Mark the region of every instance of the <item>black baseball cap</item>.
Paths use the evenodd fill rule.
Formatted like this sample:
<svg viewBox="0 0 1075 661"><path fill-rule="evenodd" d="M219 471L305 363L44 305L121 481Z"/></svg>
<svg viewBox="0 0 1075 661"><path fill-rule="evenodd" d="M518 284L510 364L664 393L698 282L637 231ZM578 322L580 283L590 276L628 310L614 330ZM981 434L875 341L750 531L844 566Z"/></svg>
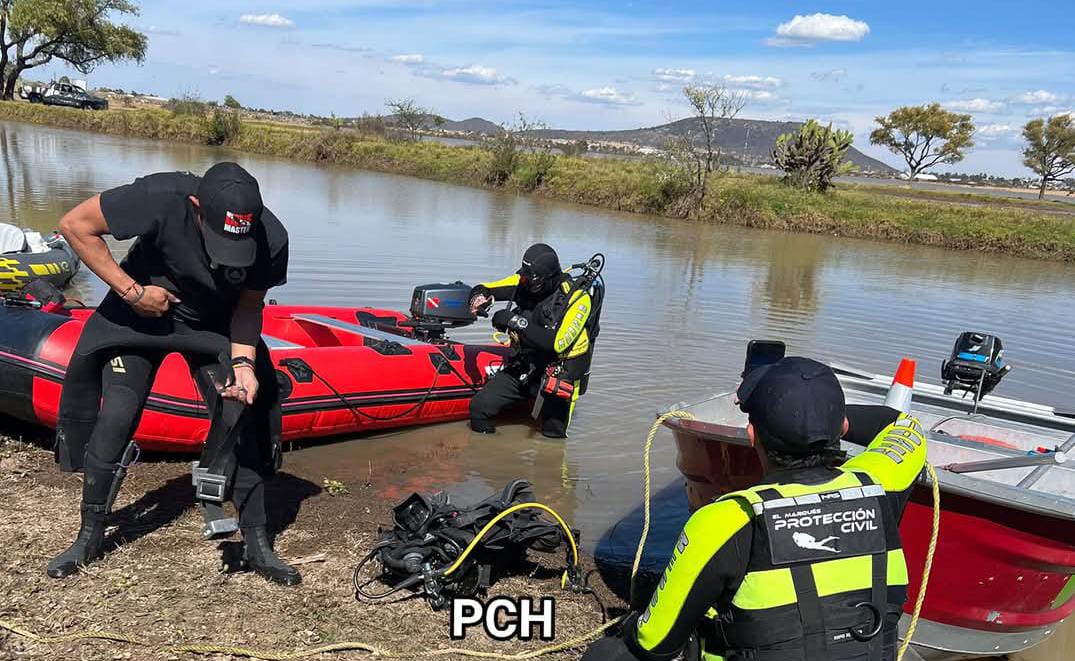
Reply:
<svg viewBox="0 0 1075 661"><path fill-rule="evenodd" d="M823 363L808 358L792 356L754 369L746 375L737 392L741 410L747 413L766 449L797 455L817 454L842 436L845 417L845 397L841 386L832 369Z"/></svg>
<svg viewBox="0 0 1075 661"><path fill-rule="evenodd" d="M203 237L206 250L212 261L219 265L244 268L255 264L257 250L255 236L255 230L264 209L257 180L238 164L231 162L221 162L206 170L199 184L197 193L204 219Z"/></svg>

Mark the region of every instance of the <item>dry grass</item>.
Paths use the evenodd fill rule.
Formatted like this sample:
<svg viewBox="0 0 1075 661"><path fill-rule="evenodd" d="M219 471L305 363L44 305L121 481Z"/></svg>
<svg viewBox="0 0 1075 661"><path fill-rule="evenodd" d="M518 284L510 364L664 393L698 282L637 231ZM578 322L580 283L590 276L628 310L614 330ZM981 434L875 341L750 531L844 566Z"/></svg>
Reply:
<svg viewBox="0 0 1075 661"><path fill-rule="evenodd" d="M221 545L199 541L200 520L192 506L187 463L162 460L137 466L125 485L106 544L113 550L83 573L64 580L51 580L43 573L46 560L69 544L78 525L77 512L81 484L77 476L60 473L41 446L0 436L0 499L7 511L0 519L0 596L0 617L39 634L59 634L85 630L105 630L131 633L159 646L193 643L234 645L266 650L293 650L354 639L413 658L423 658L429 650L452 646L512 653L536 648L541 643L496 642L478 633L455 645L448 638L448 614L432 612L422 599L375 606L356 602L352 597L351 570L372 541L377 522L388 520L388 504L375 499L376 483L333 498L312 484L315 478L284 474L276 480L270 503L287 503L273 514L279 533L276 545L283 557L293 559L323 553L326 560L303 565L304 584L296 588L276 587L250 573L222 573L222 557L237 550L235 542ZM559 643L602 624L602 612L593 596L560 593L555 565L563 560L560 553L544 556L532 554L539 562L531 576L507 579L494 586L496 595L550 594L557 597L557 639ZM184 659L196 656L168 654L122 643L91 641L50 645L34 643L0 630L0 659ZM321 658L359 658L371 656L363 652L347 652ZM548 658L577 658L577 651L557 654ZM608 605L612 599L602 587L603 599Z"/></svg>

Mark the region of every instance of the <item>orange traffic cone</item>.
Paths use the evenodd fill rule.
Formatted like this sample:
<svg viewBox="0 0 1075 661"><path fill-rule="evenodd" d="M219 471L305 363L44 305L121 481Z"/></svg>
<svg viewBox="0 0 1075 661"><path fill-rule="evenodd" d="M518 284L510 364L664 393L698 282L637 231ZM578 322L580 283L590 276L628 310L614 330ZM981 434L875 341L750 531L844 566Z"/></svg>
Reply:
<svg viewBox="0 0 1075 661"><path fill-rule="evenodd" d="M888 407L908 414L911 408L916 362L906 357L901 360L884 403Z"/></svg>

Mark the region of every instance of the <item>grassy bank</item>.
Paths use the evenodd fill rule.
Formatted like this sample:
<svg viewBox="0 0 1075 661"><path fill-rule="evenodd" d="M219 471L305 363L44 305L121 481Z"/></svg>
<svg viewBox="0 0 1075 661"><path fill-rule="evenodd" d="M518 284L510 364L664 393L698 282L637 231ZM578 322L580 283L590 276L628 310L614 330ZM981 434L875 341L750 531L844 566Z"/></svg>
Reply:
<svg viewBox="0 0 1075 661"><path fill-rule="evenodd" d="M878 239L1075 262L1075 217L1030 205L1000 204L984 196L959 196L959 201L886 194L854 187L828 194L807 194L785 187L774 176L730 175L713 179L705 207L686 214L679 185L667 165L654 161L556 157L544 165L537 155L520 154L512 174L497 187L615 210L678 217L686 215L700 221ZM354 132L247 122L227 146L237 149L300 160L331 163L475 186L487 186L495 160L492 152L484 148L447 146L432 142L400 142ZM12 102L0 103L0 119L4 119L123 135L202 143L210 142L208 125L198 118L149 109L91 112ZM978 197L982 204L967 204L967 197Z"/></svg>

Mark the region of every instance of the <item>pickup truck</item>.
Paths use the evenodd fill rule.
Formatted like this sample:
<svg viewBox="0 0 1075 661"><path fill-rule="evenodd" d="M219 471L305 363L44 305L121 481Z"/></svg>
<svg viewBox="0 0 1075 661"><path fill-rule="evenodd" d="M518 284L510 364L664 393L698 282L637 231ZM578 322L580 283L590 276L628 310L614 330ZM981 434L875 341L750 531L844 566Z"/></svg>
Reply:
<svg viewBox="0 0 1075 661"><path fill-rule="evenodd" d="M78 86L66 83L53 83L46 87L38 86L28 86L23 89L20 95L33 103L42 103L46 105L52 105L65 106L86 109L102 110L108 108L108 100L91 95Z"/></svg>

